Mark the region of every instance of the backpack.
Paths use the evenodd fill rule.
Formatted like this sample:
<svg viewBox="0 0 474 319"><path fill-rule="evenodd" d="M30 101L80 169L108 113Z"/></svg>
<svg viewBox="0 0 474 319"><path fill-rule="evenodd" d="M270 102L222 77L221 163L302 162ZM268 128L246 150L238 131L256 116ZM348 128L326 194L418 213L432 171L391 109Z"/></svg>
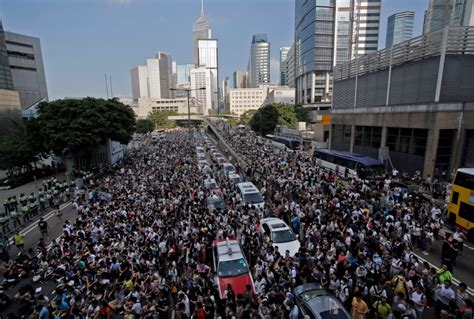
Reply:
<svg viewBox="0 0 474 319"><path fill-rule="evenodd" d="M407 299L408 295L407 294L408 289L407 288L406 281L403 279L399 277L398 276L395 280L395 284L394 293L397 294L400 292L403 294L403 298L406 299Z"/></svg>

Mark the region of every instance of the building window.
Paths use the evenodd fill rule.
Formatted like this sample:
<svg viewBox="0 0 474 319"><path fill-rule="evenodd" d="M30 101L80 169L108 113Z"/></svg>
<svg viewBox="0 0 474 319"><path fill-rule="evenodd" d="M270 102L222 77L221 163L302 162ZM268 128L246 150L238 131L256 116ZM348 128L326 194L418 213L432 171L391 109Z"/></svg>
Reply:
<svg viewBox="0 0 474 319"><path fill-rule="evenodd" d="M376 148L379 148L381 144L381 133L382 127L360 126L356 126L355 131L356 131L355 138L355 145L360 146Z"/></svg>
<svg viewBox="0 0 474 319"><path fill-rule="evenodd" d="M391 151L408 154L423 156L425 155L427 138L428 136L428 129L398 128L387 128L387 145Z"/></svg>

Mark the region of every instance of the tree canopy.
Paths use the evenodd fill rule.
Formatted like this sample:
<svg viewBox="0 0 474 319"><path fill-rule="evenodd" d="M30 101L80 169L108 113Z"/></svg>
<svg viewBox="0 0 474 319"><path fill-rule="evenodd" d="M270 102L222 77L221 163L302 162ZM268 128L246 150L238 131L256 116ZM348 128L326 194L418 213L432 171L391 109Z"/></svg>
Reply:
<svg viewBox="0 0 474 319"><path fill-rule="evenodd" d="M153 122L154 124L154 128L157 129L170 129L175 127L176 125L176 121L168 119L168 116L174 116L178 115L178 113L174 111L166 111L154 110L149 113L147 118Z"/></svg>
<svg viewBox="0 0 474 319"><path fill-rule="evenodd" d="M154 125L153 121L147 118L148 119L138 119L137 121L136 128L136 132L141 134L145 134L150 132L153 131L154 127Z"/></svg>
<svg viewBox="0 0 474 319"><path fill-rule="evenodd" d="M274 132L276 125L283 125L287 127L294 127L298 121L308 121L308 111L299 105L295 105L279 103L275 103L270 105L267 105L257 110L252 114L248 111L241 116L247 116L251 114L251 118L249 124L254 131L263 135L270 134Z"/></svg>
<svg viewBox="0 0 474 319"><path fill-rule="evenodd" d="M39 111L38 121L46 148L51 150L57 154L61 154L65 150L69 150L73 152L96 146L105 142L109 139L125 144L130 141L135 130L136 121L134 112L131 108L115 99L106 100L88 97L83 99L66 99L40 103L38 107Z"/></svg>
<svg viewBox="0 0 474 319"><path fill-rule="evenodd" d="M39 136L39 132L37 124L35 120L30 120L25 122L25 124L18 124L10 130L3 136L0 139L0 169L9 171L11 175L15 169L20 169L23 167L27 166L41 158L45 151L43 144L38 140Z"/></svg>
<svg viewBox="0 0 474 319"><path fill-rule="evenodd" d="M249 110L245 112L240 116L240 119L239 124L244 125L249 125L250 122L253 116L257 111L255 110Z"/></svg>

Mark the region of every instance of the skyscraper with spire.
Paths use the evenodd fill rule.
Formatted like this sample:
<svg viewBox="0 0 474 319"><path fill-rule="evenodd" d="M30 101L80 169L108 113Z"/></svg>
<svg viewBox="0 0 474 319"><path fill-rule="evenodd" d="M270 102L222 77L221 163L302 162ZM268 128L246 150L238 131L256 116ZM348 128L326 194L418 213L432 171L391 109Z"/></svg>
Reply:
<svg viewBox="0 0 474 319"><path fill-rule="evenodd" d="M211 39L211 30L207 21L204 14L204 7L203 0L201 0L201 10L200 15L196 22L194 23L193 28L192 38L193 46L193 62L195 66L199 66L199 59L198 40L203 39Z"/></svg>

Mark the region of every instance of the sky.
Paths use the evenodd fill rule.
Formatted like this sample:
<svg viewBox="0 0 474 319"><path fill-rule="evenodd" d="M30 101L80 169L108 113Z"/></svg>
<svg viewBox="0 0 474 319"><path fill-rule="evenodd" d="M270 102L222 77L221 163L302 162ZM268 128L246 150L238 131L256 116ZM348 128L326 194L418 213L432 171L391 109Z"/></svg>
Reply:
<svg viewBox="0 0 474 319"><path fill-rule="evenodd" d="M66 97L81 97L85 96L106 97L104 74L111 76L114 96L125 98L131 96L130 68L142 65L158 51L168 52L178 64L192 63L192 26L200 14L200 0L0 0L0 14L5 30L40 37L50 100ZM232 73L237 69L246 70L252 34L267 33L271 48L271 82L277 82L279 75L279 47L290 46L294 38L294 0L204 0L205 14L212 30L212 37L219 40L219 75L221 80L228 76L232 81ZM383 0L379 43L380 49L385 46L386 23L388 16L396 12L407 10L415 11L415 25L414 36L421 34L423 16L428 0Z"/></svg>

